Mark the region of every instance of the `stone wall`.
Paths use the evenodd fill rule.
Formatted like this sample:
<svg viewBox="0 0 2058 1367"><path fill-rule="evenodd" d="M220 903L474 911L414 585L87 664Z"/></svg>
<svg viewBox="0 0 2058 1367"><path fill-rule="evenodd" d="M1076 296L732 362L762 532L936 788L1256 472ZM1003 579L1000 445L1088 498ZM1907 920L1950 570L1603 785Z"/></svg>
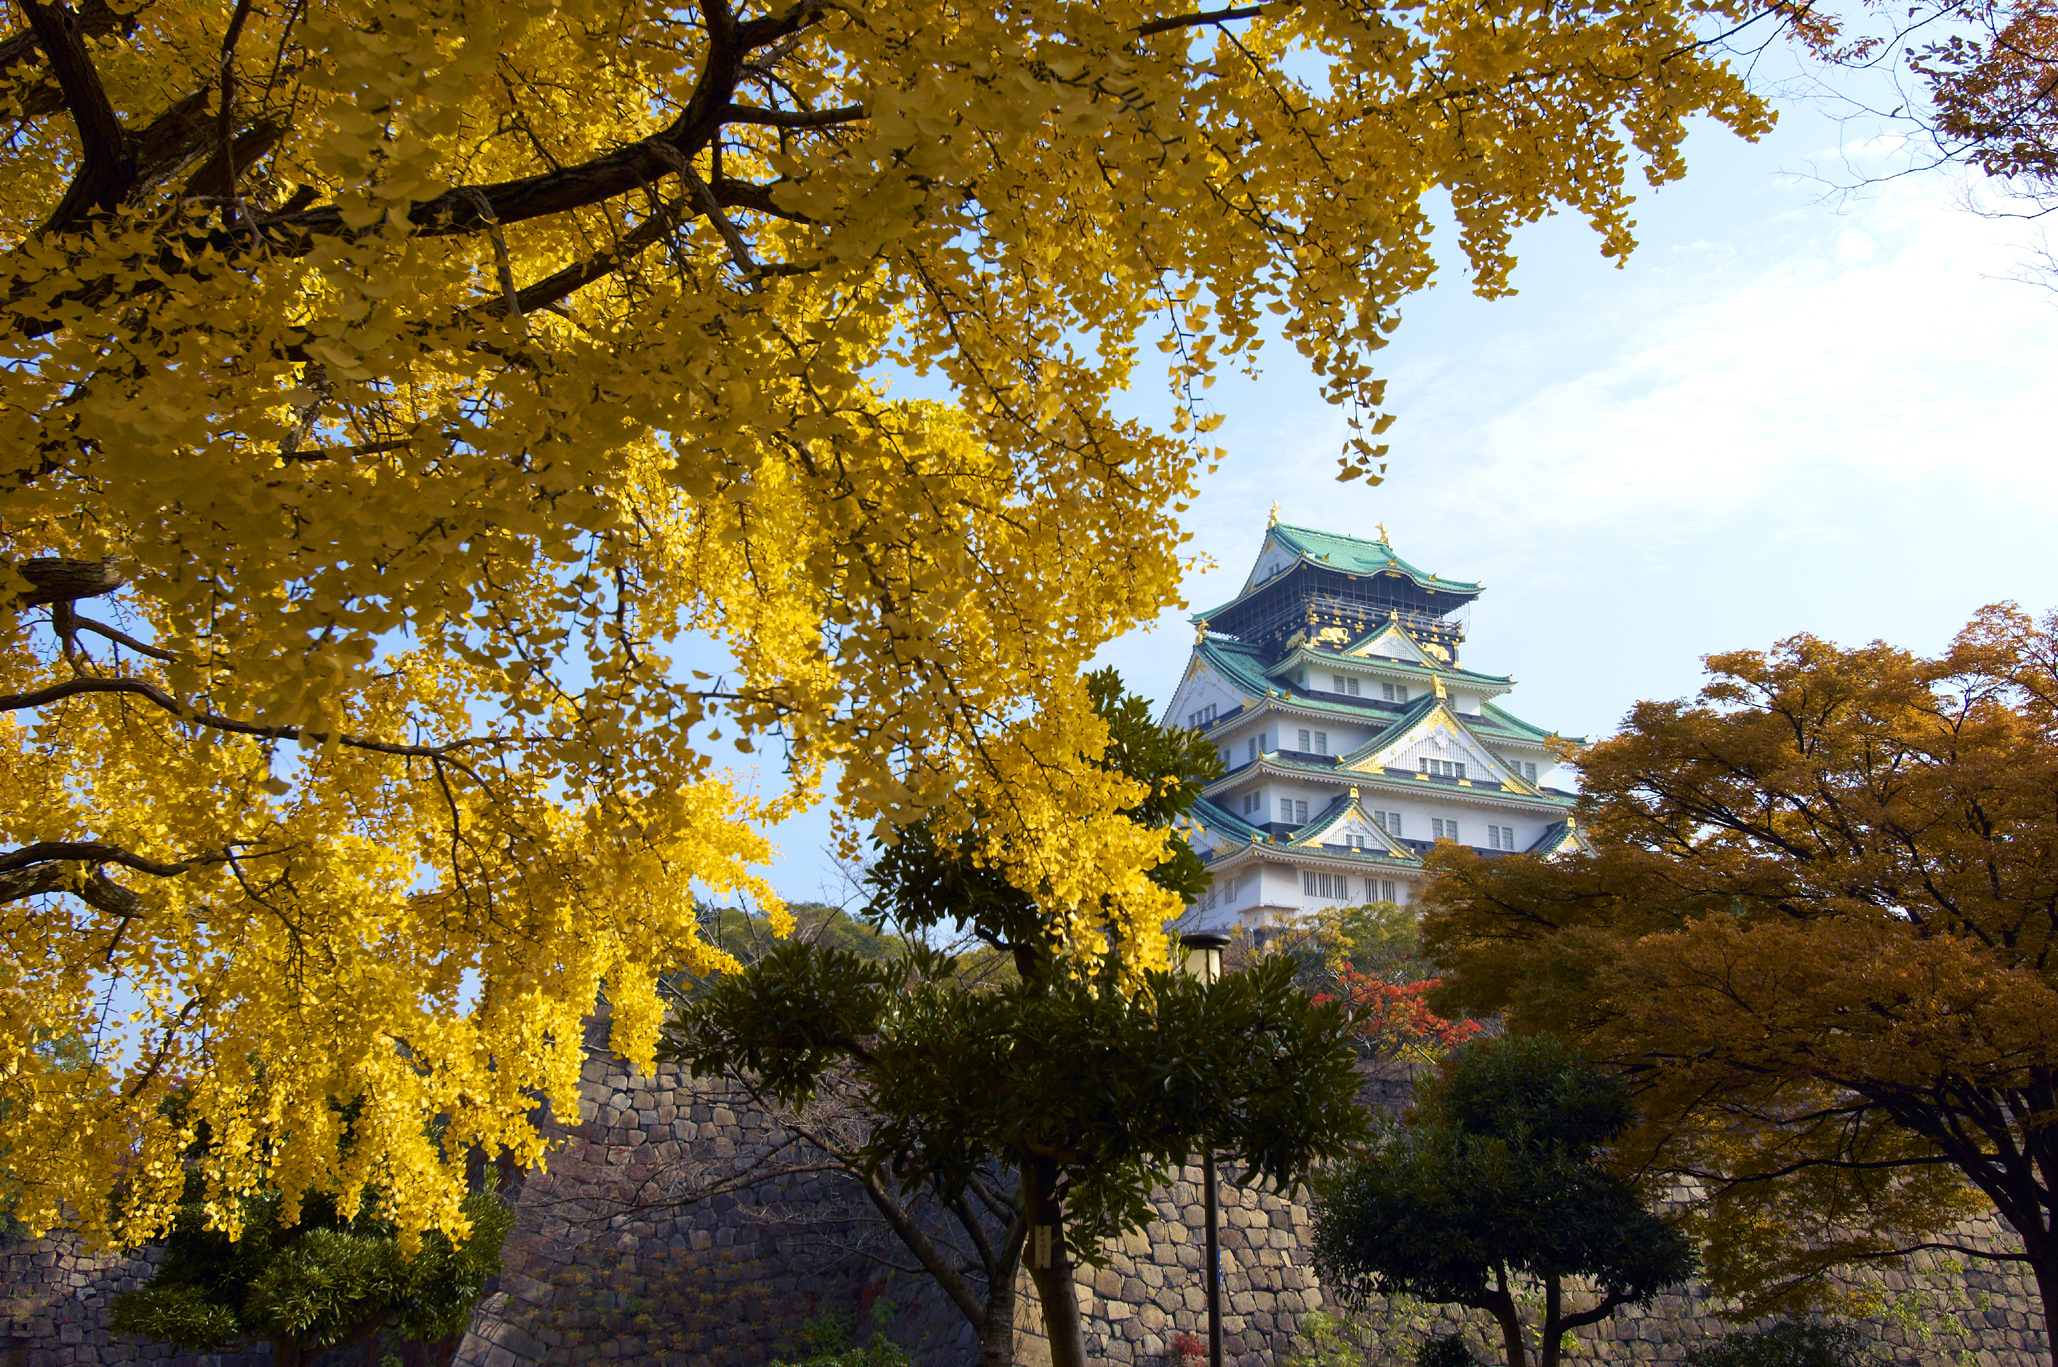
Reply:
<svg viewBox="0 0 2058 1367"><path fill-rule="evenodd" d="M783 1119L755 1106L733 1085L688 1082L669 1069L641 1078L602 1050L595 1027L577 1123L566 1127L548 1168L524 1182L502 1272L455 1353L461 1367L545 1367L607 1360L659 1367L749 1367L798 1354L805 1332L833 1317L908 1345L921 1367L971 1363L976 1351L968 1324L928 1278L904 1269L910 1260L856 1185L821 1164ZM1221 1190L1225 1356L1238 1367L1263 1367L1320 1351L1324 1363L1405 1363L1423 1335L1464 1330L1487 1361L1498 1356L1483 1319L1427 1307L1375 1304L1324 1335L1309 1312L1338 1316L1307 1267L1308 1208L1267 1191L1237 1189L1226 1170ZM1206 1336L1199 1170L1188 1168L1155 1197L1156 1217L1145 1230L1102 1247L1103 1267L1081 1267L1077 1286L1093 1361L1140 1365L1170 1362L1176 1335ZM260 1367L267 1355L205 1360L118 1338L104 1328L110 1295L148 1274L145 1260L90 1258L63 1240L0 1247L0 1367L90 1367L156 1361L171 1367ZM1869 1326L1898 1362L2048 1367L2040 1306L2028 1277L1990 1264L1960 1271L1928 1253L1879 1279L1888 1309ZM1697 1287L1583 1332L1574 1363L1670 1363L1726 1329ZM1049 1362L1034 1292L1025 1274L1018 1284L1016 1354L1025 1367ZM1391 1109L1406 1095L1407 1076L1368 1076L1367 1103ZM800 1125L835 1125L834 1114L789 1118ZM1991 1221L1968 1233L2005 1245Z"/></svg>

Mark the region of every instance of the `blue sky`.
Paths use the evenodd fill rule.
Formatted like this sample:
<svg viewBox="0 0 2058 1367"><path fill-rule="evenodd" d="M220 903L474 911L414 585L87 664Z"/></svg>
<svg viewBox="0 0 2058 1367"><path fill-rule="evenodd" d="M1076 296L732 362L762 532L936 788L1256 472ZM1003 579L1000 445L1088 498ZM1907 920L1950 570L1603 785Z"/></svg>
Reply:
<svg viewBox="0 0 2058 1367"><path fill-rule="evenodd" d="M1682 697L1698 688L1701 656L1806 631L1849 645L1879 639L1934 652L1983 604L2011 598L2038 612L2058 605L2058 294L2017 280L2033 231L1965 210L1974 186L1946 171L1909 175L1843 195L1833 188L1907 165L1894 146L1835 118L1832 106L1791 98L1773 135L1755 146L1709 128L1688 141L1689 176L1640 200L1638 252L1618 271L1578 221L1552 220L1519 237L1518 296L1488 304L1465 291L1463 271L1403 308L1403 325L1382 356L1395 423L1389 479L1379 488L1333 482L1342 424L1282 347L1256 383L1225 376L1212 392L1229 418L1217 435L1231 454L1186 518L1194 546L1217 563L1188 577L1185 597L1197 609L1231 597L1256 554L1275 498L1286 521L1368 536L1384 521L1400 554L1426 570L1487 584L1472 616L1465 663L1519 680L1507 703L1518 715L1567 734L1608 735L1636 699ZM1138 691L1162 703L1179 679L1193 635L1182 611L1118 641L1104 653ZM774 881L789 898L815 897L836 881L821 853L827 822L817 814L783 827Z"/></svg>

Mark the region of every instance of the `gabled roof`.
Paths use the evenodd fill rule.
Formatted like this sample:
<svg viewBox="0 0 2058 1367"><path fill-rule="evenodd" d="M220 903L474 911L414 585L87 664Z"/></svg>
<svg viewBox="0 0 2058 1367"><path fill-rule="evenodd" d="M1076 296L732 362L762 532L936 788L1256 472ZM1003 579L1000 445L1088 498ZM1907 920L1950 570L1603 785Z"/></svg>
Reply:
<svg viewBox="0 0 2058 1367"><path fill-rule="evenodd" d="M1399 558L1386 541L1363 539L1281 523L1270 526L1256 563L1263 561L1267 551L1275 545L1301 563L1351 575L1402 574L1418 587L1457 598L1475 597L1484 590L1480 583L1447 579L1422 570ZM1215 608L1195 614L1188 620L1198 622L1223 612L1262 586L1248 581L1233 599ZM1266 584L1283 576L1284 569L1267 577Z"/></svg>
<svg viewBox="0 0 2058 1367"><path fill-rule="evenodd" d="M1267 670L1267 674L1278 674L1303 663L1322 666L1346 665L1391 668L1423 674L1440 675L1451 680L1509 687L1513 684L1512 676L1495 676L1454 666L1377 656L1355 656L1339 651L1304 643L1290 651Z"/></svg>
<svg viewBox="0 0 2058 1367"><path fill-rule="evenodd" d="M1302 560L1351 573L1367 574L1386 569L1396 569L1410 576L1419 585L1453 593L1479 593L1484 587L1477 583L1444 579L1422 571L1397 557L1387 541L1363 539L1280 523L1269 528L1270 537L1286 548L1298 552Z"/></svg>
<svg viewBox="0 0 2058 1367"><path fill-rule="evenodd" d="M1237 642L1207 637L1196 646L1196 655L1212 666L1229 683L1248 692L1256 708L1269 701L1281 706L1349 720L1378 728L1370 739L1352 751L1353 755L1376 752L1396 729L1409 726L1438 703L1433 692L1424 691L1405 704L1394 704L1368 698L1350 698L1303 689L1285 680L1267 677L1259 651ZM1458 724L1483 742L1506 741L1540 744L1553 735L1490 703L1484 703L1479 714L1451 712ZM1442 676L1462 681L1470 677L1500 684L1504 680L1457 670L1442 670ZM1326 658L1311 654L1307 658L1314 664L1324 663ZM1580 738L1568 738L1574 744L1583 743ZM1217 719L1223 723L1236 713Z"/></svg>
<svg viewBox="0 0 2058 1367"><path fill-rule="evenodd" d="M1568 818L1553 824L1527 849L1526 853L1546 855L1573 852L1590 852L1590 848L1577 828L1575 822Z"/></svg>
<svg viewBox="0 0 2058 1367"><path fill-rule="evenodd" d="M1389 836L1383 827L1371 819L1353 790L1332 800L1324 809L1298 831L1288 843L1289 847L1307 847L1318 848L1327 843L1326 838L1340 827L1355 820L1364 830L1376 851L1412 858L1409 850Z"/></svg>

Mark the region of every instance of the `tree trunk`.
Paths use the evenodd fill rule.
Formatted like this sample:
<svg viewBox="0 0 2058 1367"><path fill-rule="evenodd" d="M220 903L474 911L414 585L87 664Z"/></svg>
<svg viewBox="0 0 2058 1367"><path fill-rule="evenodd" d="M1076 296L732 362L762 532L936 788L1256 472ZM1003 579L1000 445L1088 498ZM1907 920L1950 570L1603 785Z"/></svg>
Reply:
<svg viewBox="0 0 2058 1367"><path fill-rule="evenodd" d="M302 1367L305 1357L300 1344L290 1340L272 1340L272 1367Z"/></svg>
<svg viewBox="0 0 2058 1367"><path fill-rule="evenodd" d="M1056 1194L1058 1167L1054 1161L1026 1156L1022 1168L1022 1185L1029 1228L1025 1258L1040 1299L1053 1367L1087 1367L1082 1322L1077 1302L1069 1251L1065 1245L1062 1213Z"/></svg>
<svg viewBox="0 0 2058 1367"><path fill-rule="evenodd" d="M2047 1354L2054 1367L2058 1367L2058 1248L2032 1261L2032 1265L2036 1279L2045 1316Z"/></svg>
<svg viewBox="0 0 2058 1367"><path fill-rule="evenodd" d="M1494 1316L1502 1331L1507 1367L1526 1367L1526 1356L1520 1315L1508 1286L1505 1265L1497 1265L1495 1269L1497 1289L1487 1297L1485 1306Z"/></svg>
<svg viewBox="0 0 2058 1367"><path fill-rule="evenodd" d="M1554 1272L1547 1272L1544 1277L1545 1309L1539 1355L1540 1367L1558 1367L1560 1359L1562 1300L1562 1288L1559 1276Z"/></svg>
<svg viewBox="0 0 2058 1367"><path fill-rule="evenodd" d="M1015 1317L1017 1301L1015 1279L1019 1264L1011 1259L1004 1262L1004 1275L994 1277L986 1298L986 1322L979 1341L977 1367L1014 1367L1015 1358L1014 1349Z"/></svg>

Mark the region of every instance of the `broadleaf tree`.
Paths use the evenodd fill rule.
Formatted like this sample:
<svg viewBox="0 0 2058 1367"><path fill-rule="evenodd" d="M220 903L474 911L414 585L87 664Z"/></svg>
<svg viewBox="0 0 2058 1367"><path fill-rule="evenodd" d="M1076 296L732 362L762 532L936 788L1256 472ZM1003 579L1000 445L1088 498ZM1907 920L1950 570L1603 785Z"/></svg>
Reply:
<svg viewBox="0 0 2058 1367"><path fill-rule="evenodd" d="M309 1192L296 1209L287 1209L277 1192L263 1192L237 1201L234 1227L225 1230L205 1199L204 1181L196 1174L171 1229L162 1241L163 1257L143 1286L114 1296L110 1326L116 1332L157 1340L188 1351L219 1354L266 1344L277 1367L306 1367L325 1353L385 1339L455 1347L490 1279L500 1268L500 1247L514 1224L514 1212L493 1192L475 1192L461 1203L470 1229L461 1241L431 1230L411 1254L403 1251L398 1230L378 1212L378 1192L366 1192L364 1206L351 1214L330 1194Z"/></svg>
<svg viewBox="0 0 2058 1367"><path fill-rule="evenodd" d="M365 0L15 0L21 26L0 42L0 235L0 899L11 978L0 1000L0 1071L10 1175L22 1219L132 1242L173 1218L189 1139L158 1107L175 1084L222 1142L203 1165L217 1191L388 1182L400 1228L462 1230L460 1155L476 1147L537 1159L536 1097L574 1105L583 1015L605 986L618 1051L649 1061L664 971L723 965L694 935L695 892L757 896L765 826L835 788L848 839L928 819L941 836L997 842L1059 943L1116 942L1125 989L1163 956L1165 833L1118 818L1132 782L1093 762L1106 732L1078 680L1099 645L1176 601L1182 504L1211 460L1208 382L1283 335L1357 424L1343 472L1378 476L1381 389L1371 360L1436 265L1430 215L1447 202L1477 290L1507 290L1514 229L1560 209L1584 216L1612 255L1632 247L1630 172L1671 180L1695 116L1755 136L1770 115L1703 37L1749 12L1745 0L1579 0L1556 6L1285 3L1197 11L1173 0L865 8L824 0L431 0L406 7ZM1162 358L1169 387L1158 426L1117 414L1114 399ZM96 1073L39 1068L32 1042L65 1034L103 1042ZM724 778L729 746L771 757L775 782L756 796ZM310 1116L357 1105L365 1125L349 1155ZM423 1117L443 1116L449 1144L423 1142ZM244 1103L261 1072L274 1102Z"/></svg>
<svg viewBox="0 0 2058 1367"><path fill-rule="evenodd" d="M886 964L799 941L777 947L742 971L720 977L679 1009L662 1050L699 1073L743 1074L758 1091L797 1106L831 1083L872 1117L870 1130L845 1158L875 1204L978 1332L982 1367L1013 1363L1015 1267L1029 1270L1057 1367L1084 1367L1086 1358L1073 1266L1099 1259L1098 1242L1154 1219L1150 1191L1203 1150L1230 1155L1245 1182L1301 1183L1321 1161L1341 1159L1365 1134L1347 1022L1338 1003L1317 1003L1295 985L1295 961L1280 955L1209 985L1161 967L1125 993L1116 944L1067 945L989 846L914 827L905 830L871 869L872 914L907 936L908 953ZM1140 699L1123 693L1113 671L1099 671L1087 685L1112 734L1103 762L1137 781L1141 795L1121 816L1150 829L1169 829L1222 767L1218 751L1192 732L1158 730ZM924 943L948 921L1010 959L1017 972L994 986L966 982L953 959ZM910 1221L896 1193L953 1209L980 1247L977 1268L958 1267ZM1150 874L1184 901L1207 879L1198 859L1186 848ZM981 1235L967 1192L999 1218L992 1235Z"/></svg>
<svg viewBox="0 0 2058 1367"><path fill-rule="evenodd" d="M1591 854L1484 861L1445 850L1425 898L1424 941L1451 971L1432 999L1450 1008L1505 1012L1510 1029L1565 1034L1630 1077L1646 1123L1621 1145L1627 1161L1684 1180L1714 1287L1759 1310L1865 1300L1865 1284L1828 1281L1836 1267L1890 1265L1918 1248L2021 1267L2036 1279L2048 1323L2058 1305L2058 1032L2058 614L2037 620L2009 604L1984 609L1940 656L1925 657L1881 643L1846 649L1810 636L1708 657L1709 681L1695 700L1638 703L1620 733L1578 756ZM1954 1227L1983 1208L1998 1214L2015 1243L1963 1237Z"/></svg>
<svg viewBox="0 0 2058 1367"><path fill-rule="evenodd" d="M1688 1238L1648 1209L1637 1189L1602 1163L1605 1149L1631 1125L1633 1109L1622 1081L1547 1035L1471 1042L1452 1055L1403 1119L1389 1126L1372 1148L1326 1177L1316 1215L1313 1260L1324 1285L1350 1303L1378 1293L1485 1310L1500 1330L1507 1367L1527 1367L1533 1335L1540 1367L1558 1367L1567 1336L1685 1281L1697 1264ZM1533 1290L1540 1312L1526 1319L1523 1301Z"/></svg>

